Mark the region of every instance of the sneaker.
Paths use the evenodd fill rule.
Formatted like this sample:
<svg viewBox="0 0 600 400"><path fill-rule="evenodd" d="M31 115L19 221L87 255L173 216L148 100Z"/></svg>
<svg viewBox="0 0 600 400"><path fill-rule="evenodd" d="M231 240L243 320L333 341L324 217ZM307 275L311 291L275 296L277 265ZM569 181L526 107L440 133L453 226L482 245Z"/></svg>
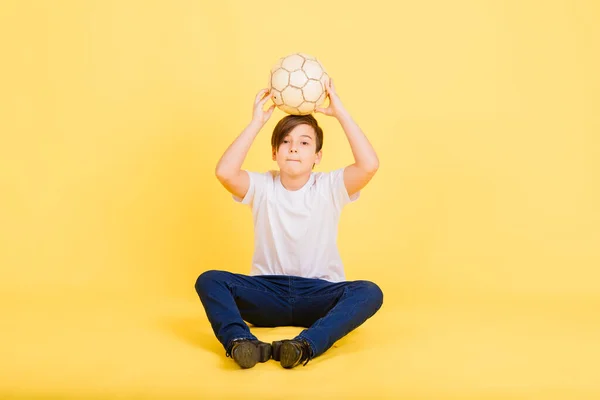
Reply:
<svg viewBox="0 0 600 400"><path fill-rule="evenodd" d="M271 358L271 345L258 340L242 339L234 339L230 351L226 352L226 356L231 356L234 360L241 368L245 369L254 367L257 362L263 363L267 361Z"/></svg>
<svg viewBox="0 0 600 400"><path fill-rule="evenodd" d="M312 352L309 344L306 340L298 339L290 340L277 341L272 343L272 358L277 361L280 361L283 368L289 369L301 364L304 363L304 367L312 358Z"/></svg>

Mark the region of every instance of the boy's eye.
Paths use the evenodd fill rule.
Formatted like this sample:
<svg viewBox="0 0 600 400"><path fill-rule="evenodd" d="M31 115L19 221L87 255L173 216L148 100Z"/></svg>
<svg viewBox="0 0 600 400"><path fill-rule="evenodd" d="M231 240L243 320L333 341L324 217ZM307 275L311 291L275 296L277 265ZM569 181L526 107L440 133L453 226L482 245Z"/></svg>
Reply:
<svg viewBox="0 0 600 400"><path fill-rule="evenodd" d="M303 145L308 145L308 142L302 142Z"/></svg>

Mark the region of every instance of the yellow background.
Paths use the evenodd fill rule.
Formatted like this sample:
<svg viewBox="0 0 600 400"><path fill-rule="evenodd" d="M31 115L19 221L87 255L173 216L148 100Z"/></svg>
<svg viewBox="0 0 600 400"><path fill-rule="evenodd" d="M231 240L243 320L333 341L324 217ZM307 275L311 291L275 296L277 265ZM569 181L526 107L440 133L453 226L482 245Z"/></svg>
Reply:
<svg viewBox="0 0 600 400"><path fill-rule="evenodd" d="M0 304L0 398L260 398L577 399L600 398L600 115L600 3L593 1L326 1L10 1L0 4ZM193 287L196 277L207 268L248 273L252 247L252 223L249 209L234 203L214 177L214 166L225 149L250 120L254 94L266 85L270 68L279 57L299 51L317 56L334 79L343 102L372 142L380 157L381 169L356 203L347 207L341 220L339 244L349 279L369 279L381 285L386 297L381 312L308 365L287 372L273 361L240 371L215 339ZM351 150L337 121L317 114L325 132L324 159L318 170L332 170L352 162ZM270 159L269 140L274 125L284 114L277 109L253 145L244 167L259 171L277 167ZM253 330L265 341L290 337L299 327Z"/></svg>

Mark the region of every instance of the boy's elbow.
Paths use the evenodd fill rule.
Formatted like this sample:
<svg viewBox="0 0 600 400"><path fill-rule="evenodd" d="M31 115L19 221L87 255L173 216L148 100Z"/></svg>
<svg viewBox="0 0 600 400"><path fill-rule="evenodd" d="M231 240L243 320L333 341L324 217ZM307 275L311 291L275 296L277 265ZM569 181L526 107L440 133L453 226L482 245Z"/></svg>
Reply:
<svg viewBox="0 0 600 400"><path fill-rule="evenodd" d="M223 174L222 170L217 166L214 171L216 177L220 180Z"/></svg>
<svg viewBox="0 0 600 400"><path fill-rule="evenodd" d="M215 169L215 175L218 180L222 182L227 180L228 178L231 174L224 170L223 168L218 167L216 168Z"/></svg>
<svg viewBox="0 0 600 400"><path fill-rule="evenodd" d="M217 179L221 182L227 182L239 175L239 171L234 171L236 172L229 171L222 168L216 168L215 171L215 175Z"/></svg>
<svg viewBox="0 0 600 400"><path fill-rule="evenodd" d="M371 169L373 173L377 172L377 171L379 168L379 160L377 159L376 158L373 164L372 163Z"/></svg>
<svg viewBox="0 0 600 400"><path fill-rule="evenodd" d="M363 166L363 170L368 173L372 175L376 173L379 168L379 161L376 157L375 159L367 163Z"/></svg>

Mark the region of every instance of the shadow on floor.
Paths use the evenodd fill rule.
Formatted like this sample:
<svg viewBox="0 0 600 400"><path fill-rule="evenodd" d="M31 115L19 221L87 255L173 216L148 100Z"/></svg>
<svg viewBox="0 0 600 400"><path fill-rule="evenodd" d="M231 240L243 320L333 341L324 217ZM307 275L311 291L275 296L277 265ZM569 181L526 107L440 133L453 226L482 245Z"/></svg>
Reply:
<svg viewBox="0 0 600 400"><path fill-rule="evenodd" d="M198 317L164 316L157 321L160 329L167 332L182 341L198 349L218 355L223 361L222 367L226 369L238 369L233 360L225 356L225 350L214 334L210 326L204 318ZM366 349L381 349L389 344L390 338L386 335L377 334L367 325L355 330L336 342L323 354L312 360L311 364L317 364L321 362L338 356L359 353ZM252 331L259 339L269 343L273 340L277 340L293 338L304 328L298 327L279 327L271 328L255 327L249 324Z"/></svg>
<svg viewBox="0 0 600 400"><path fill-rule="evenodd" d="M163 329L192 346L206 350L218 355L225 357L225 350L210 328L206 330L206 325L201 318L181 317L164 317L159 320L159 326Z"/></svg>

